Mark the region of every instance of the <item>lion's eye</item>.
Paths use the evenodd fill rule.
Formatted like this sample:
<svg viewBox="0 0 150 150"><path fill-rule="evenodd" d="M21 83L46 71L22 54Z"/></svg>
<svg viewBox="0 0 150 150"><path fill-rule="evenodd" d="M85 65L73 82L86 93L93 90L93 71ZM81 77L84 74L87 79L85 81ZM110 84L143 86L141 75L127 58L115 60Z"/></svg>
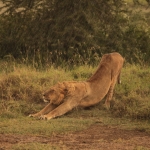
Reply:
<svg viewBox="0 0 150 150"><path fill-rule="evenodd" d="M56 91L54 90L52 90L48 93L52 94Z"/></svg>

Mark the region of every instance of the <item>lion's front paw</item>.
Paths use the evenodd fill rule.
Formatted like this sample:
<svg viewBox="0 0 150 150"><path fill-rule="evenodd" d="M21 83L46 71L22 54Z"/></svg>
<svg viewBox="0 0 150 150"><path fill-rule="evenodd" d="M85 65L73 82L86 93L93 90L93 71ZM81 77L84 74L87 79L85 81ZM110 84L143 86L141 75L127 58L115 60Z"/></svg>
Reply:
<svg viewBox="0 0 150 150"><path fill-rule="evenodd" d="M32 114L30 114L29 117L34 117L34 115Z"/></svg>
<svg viewBox="0 0 150 150"><path fill-rule="evenodd" d="M42 115L37 113L35 114L30 114L29 117L40 117Z"/></svg>
<svg viewBox="0 0 150 150"><path fill-rule="evenodd" d="M50 120L51 118L46 115L42 115L41 117L40 115L40 119L45 120Z"/></svg>

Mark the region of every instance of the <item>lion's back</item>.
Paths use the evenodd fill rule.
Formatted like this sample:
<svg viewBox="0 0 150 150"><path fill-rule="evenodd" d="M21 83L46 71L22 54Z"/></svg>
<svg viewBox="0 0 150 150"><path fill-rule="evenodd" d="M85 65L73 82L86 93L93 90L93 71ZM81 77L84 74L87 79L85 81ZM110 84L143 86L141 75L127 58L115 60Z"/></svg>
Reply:
<svg viewBox="0 0 150 150"><path fill-rule="evenodd" d="M124 59L119 53L115 52L107 54L104 54L101 60L100 64L106 63L108 65L116 63L121 64L123 64L124 60Z"/></svg>
<svg viewBox="0 0 150 150"><path fill-rule="evenodd" d="M124 58L118 53L117 52L113 52L113 53L106 54L105 53L101 59L98 69L96 71L87 81L92 81L96 80L95 81L99 78L103 77L103 76L107 77L105 76L111 76L112 72L115 74L116 73L120 71L122 67L124 62Z"/></svg>

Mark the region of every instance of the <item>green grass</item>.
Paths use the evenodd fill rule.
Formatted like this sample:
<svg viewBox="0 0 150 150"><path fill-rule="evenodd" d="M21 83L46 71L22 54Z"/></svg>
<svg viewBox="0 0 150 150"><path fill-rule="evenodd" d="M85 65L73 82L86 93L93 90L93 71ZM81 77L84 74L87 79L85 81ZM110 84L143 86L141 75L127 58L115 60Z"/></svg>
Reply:
<svg viewBox="0 0 150 150"><path fill-rule="evenodd" d="M86 127L87 127L92 124L92 121L88 119L80 120L82 119L76 118L69 118L63 117L58 119L54 119L50 121L37 120L32 118L27 117L23 116L25 117L21 117L10 119L1 119L0 127L1 129L0 133L5 134L10 134L31 135L39 135L50 136L54 133L65 133L71 131L78 131L83 129Z"/></svg>
<svg viewBox="0 0 150 150"><path fill-rule="evenodd" d="M98 67L91 68L93 67L83 66L78 67L73 70L69 70L50 68L46 70L40 71L33 68L21 65L11 65L13 66L6 65L5 68L1 68L0 77L0 133L15 134L24 134L31 135L29 134L40 135L46 135L48 136L54 133L63 133L75 131L82 130L95 123L99 123L116 125L120 125L124 128L132 129L136 129L142 131L150 132L150 103L149 99L150 95L150 82L149 78L150 74L150 68L145 66L133 65L125 64L122 70L121 76L122 84L120 85L116 85L113 98L111 109L108 111L104 109L103 104L104 100L98 105L87 110L83 109L76 109L56 119L53 119L49 121L38 120L33 118L29 118L28 115L38 111L46 105L42 99L42 92L58 82L69 80L86 80Z"/></svg>
<svg viewBox="0 0 150 150"><path fill-rule="evenodd" d="M117 85L115 91L116 91L114 97L116 102L112 110L113 113L119 116L121 116L126 115L133 119L138 119L145 120L150 119L150 103L149 99L150 95L150 79L149 81L150 73L150 68L148 67L139 66L133 65L126 65L122 72L122 83L121 85Z"/></svg>
<svg viewBox="0 0 150 150"><path fill-rule="evenodd" d="M110 111L107 111L100 106L97 106L87 110L82 109L76 110L76 109L65 115L58 118L47 121L30 118L27 116L20 116L13 118L0 118L1 122L0 123L0 134L6 134L25 135L29 135L36 136L40 135L41 136L46 136L48 137L53 135L54 134L66 134L70 132L79 131L88 128L90 125L95 124L101 124L119 126L119 128L131 130L137 130L143 132L149 132L150 134L150 121L146 120L142 121L143 120L132 120L128 118L124 117L123 118L113 117Z"/></svg>

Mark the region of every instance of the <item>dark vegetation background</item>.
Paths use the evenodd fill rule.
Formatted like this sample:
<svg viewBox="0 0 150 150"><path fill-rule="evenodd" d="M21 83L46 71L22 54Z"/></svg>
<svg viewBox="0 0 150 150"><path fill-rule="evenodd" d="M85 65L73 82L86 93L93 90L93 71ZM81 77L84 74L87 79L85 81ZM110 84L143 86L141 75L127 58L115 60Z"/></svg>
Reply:
<svg viewBox="0 0 150 150"><path fill-rule="evenodd" d="M105 53L116 51L122 54L130 64L131 63L150 64L150 58L149 60L150 52L150 13L147 6L143 6L144 13L138 10L138 8L132 9L133 6L128 6L124 0L70 0L4 0L1 8L0 23L0 59L6 59L9 57L26 64L31 64L35 67L51 66L51 65L64 67L69 66L74 66L86 64L95 65L100 60L99 58Z"/></svg>

